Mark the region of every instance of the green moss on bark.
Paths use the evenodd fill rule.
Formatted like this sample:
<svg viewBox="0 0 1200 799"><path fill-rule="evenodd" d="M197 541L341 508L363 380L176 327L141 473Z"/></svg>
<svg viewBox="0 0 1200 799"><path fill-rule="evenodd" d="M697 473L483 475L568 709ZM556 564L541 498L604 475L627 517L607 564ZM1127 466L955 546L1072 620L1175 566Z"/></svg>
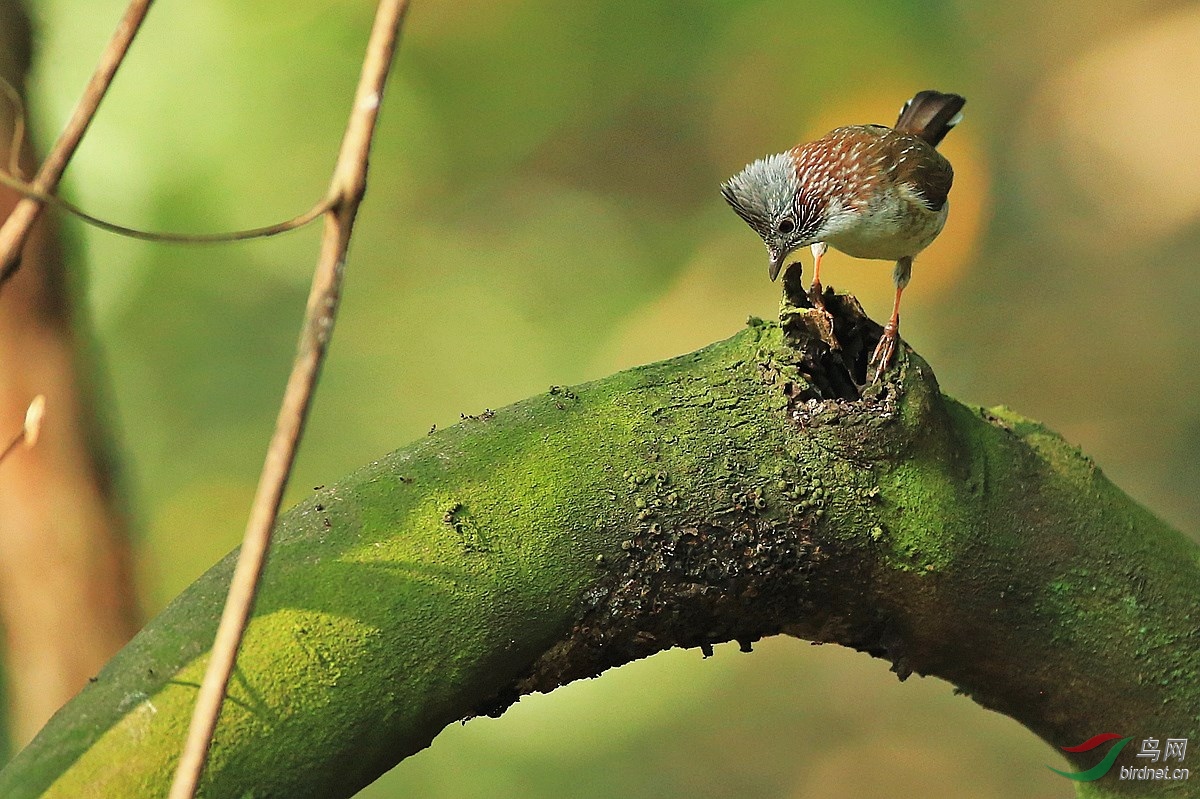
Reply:
<svg viewBox="0 0 1200 799"><path fill-rule="evenodd" d="M426 747L444 725L474 714L499 712L523 692L542 690L672 646L701 646L784 633L855 647L889 659L901 678L912 672L945 676L982 704L1015 717L1055 746L1076 744L1097 732L1200 738L1200 666L1197 547L1118 492L1088 460L1044 428L1001 409L974 410L941 395L926 363L904 351L890 381L857 394L871 328L851 307L835 306L839 349L812 332L820 319L800 308L785 309L783 328L756 321L733 338L686 356L545 394L431 435L323 489L284 515L203 783L204 796L347 797L407 755ZM0 775L0 796L159 796L169 782L232 569L232 554L174 601ZM1121 784L1101 788L1136 797L1146 786Z"/></svg>

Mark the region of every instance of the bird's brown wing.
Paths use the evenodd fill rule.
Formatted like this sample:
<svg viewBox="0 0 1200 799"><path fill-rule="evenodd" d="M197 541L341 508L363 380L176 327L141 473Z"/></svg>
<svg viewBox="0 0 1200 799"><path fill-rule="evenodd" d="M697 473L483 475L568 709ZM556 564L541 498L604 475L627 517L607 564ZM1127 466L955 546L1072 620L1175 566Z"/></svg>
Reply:
<svg viewBox="0 0 1200 799"><path fill-rule="evenodd" d="M909 134L898 134L893 141L895 170L894 177L896 182L910 185L921 197L929 210L938 211L944 206L953 182L953 170L951 164L934 147L923 140Z"/></svg>

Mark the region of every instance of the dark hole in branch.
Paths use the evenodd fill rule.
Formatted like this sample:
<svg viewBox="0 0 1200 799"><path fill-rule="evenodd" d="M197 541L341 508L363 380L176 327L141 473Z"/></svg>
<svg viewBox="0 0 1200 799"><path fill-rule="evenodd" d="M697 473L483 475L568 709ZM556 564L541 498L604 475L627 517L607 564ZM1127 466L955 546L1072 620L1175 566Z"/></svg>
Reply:
<svg viewBox="0 0 1200 799"><path fill-rule="evenodd" d="M882 333L882 327L866 315L858 301L851 295L834 293L833 288L825 288L817 308L808 293L801 263L795 262L787 266L783 279L784 303L779 316L786 338L798 355L798 366L810 384L810 390L800 399L843 400L859 400L868 384L868 361Z"/></svg>

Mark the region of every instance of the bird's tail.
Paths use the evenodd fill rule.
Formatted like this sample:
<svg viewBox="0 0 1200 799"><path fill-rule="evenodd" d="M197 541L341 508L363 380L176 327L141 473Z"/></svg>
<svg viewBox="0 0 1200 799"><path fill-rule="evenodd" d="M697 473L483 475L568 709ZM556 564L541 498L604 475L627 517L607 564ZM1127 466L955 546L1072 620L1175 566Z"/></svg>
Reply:
<svg viewBox="0 0 1200 799"><path fill-rule="evenodd" d="M926 90L918 93L902 107L894 129L912 134L936 146L962 118L961 110L966 102L962 96Z"/></svg>

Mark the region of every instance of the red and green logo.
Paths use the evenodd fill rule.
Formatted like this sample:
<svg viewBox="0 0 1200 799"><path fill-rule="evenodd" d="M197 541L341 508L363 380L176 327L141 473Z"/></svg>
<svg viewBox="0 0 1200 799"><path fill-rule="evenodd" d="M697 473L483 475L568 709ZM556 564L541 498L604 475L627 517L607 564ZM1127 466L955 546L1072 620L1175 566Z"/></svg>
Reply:
<svg viewBox="0 0 1200 799"><path fill-rule="evenodd" d="M1052 771L1062 776L1075 781L1094 781L1108 773L1122 749L1131 741L1133 737L1124 737L1112 732L1096 735L1084 742L1075 746L1061 747L1065 752L1078 753L1090 751L1119 738L1119 742L1112 747L1101 761L1091 768L1080 772L1067 772L1047 766Z"/></svg>

